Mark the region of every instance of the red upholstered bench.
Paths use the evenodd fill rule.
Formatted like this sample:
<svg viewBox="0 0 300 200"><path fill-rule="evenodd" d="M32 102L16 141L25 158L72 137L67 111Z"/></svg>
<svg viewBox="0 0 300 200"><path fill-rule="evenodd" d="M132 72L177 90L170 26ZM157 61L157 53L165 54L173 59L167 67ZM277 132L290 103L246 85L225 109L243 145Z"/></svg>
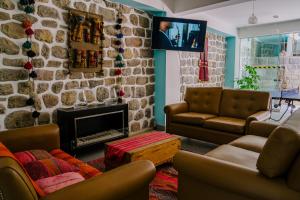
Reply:
<svg viewBox="0 0 300 200"><path fill-rule="evenodd" d="M162 132L151 132L111 142L105 144L105 163L106 169L111 169L130 162L137 160L151 160L156 166L172 160L175 154L180 150L181 146L181 142L179 136L172 135Z"/></svg>

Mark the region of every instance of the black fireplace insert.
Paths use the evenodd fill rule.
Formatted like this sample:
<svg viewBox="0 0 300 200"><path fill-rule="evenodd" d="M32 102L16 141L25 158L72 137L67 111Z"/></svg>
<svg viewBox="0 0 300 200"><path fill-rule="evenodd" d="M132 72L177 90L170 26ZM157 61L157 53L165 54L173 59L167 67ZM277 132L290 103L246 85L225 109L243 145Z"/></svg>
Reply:
<svg viewBox="0 0 300 200"><path fill-rule="evenodd" d="M64 108L58 109L57 114L58 124L60 128L61 140L61 145L62 149L68 152L73 154L80 149L89 146L114 140L128 136L128 104L111 104L109 105L99 105L89 106L78 108Z"/></svg>

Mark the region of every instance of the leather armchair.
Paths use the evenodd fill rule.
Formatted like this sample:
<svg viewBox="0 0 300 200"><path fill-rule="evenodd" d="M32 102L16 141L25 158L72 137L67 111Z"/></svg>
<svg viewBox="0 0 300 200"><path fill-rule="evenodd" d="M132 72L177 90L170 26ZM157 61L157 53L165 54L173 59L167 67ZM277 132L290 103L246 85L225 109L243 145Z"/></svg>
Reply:
<svg viewBox="0 0 300 200"><path fill-rule="evenodd" d="M144 200L149 199L149 184L155 175L155 167L152 162L144 160L131 163L79 183L72 185L50 194L41 199L50 200L62 200L66 199L87 200ZM52 124L48 125L39 126L6 131L0 133L0 141L13 152L35 149L43 149L48 151L59 148L59 129L57 125ZM30 181L25 174L23 170L15 160L3 156L0 160L0 200L2 195L6 200L38 200L39 198L34 189Z"/></svg>

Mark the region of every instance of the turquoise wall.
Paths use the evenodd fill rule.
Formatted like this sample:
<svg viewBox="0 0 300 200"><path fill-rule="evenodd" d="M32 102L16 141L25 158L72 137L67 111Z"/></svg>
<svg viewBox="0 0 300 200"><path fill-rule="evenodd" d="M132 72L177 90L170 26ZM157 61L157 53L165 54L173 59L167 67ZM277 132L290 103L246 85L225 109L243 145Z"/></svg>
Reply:
<svg viewBox="0 0 300 200"><path fill-rule="evenodd" d="M225 87L235 88L234 87L234 79L235 65L235 61L236 43L236 37L226 37L226 41L227 45L226 54L225 73L225 84L224 82Z"/></svg>

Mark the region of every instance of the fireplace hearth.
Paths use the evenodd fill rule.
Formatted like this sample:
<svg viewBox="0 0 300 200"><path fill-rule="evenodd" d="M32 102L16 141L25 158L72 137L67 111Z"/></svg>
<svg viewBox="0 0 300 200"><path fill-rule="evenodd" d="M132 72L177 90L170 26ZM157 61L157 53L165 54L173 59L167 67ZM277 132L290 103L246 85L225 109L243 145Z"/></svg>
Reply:
<svg viewBox="0 0 300 200"><path fill-rule="evenodd" d="M126 137L128 136L128 104L109 104L107 105L97 105L75 108L64 108L58 109L57 114L57 119L60 130L61 144L61 148L69 153L74 154L79 151L79 150L89 146L107 142Z"/></svg>

